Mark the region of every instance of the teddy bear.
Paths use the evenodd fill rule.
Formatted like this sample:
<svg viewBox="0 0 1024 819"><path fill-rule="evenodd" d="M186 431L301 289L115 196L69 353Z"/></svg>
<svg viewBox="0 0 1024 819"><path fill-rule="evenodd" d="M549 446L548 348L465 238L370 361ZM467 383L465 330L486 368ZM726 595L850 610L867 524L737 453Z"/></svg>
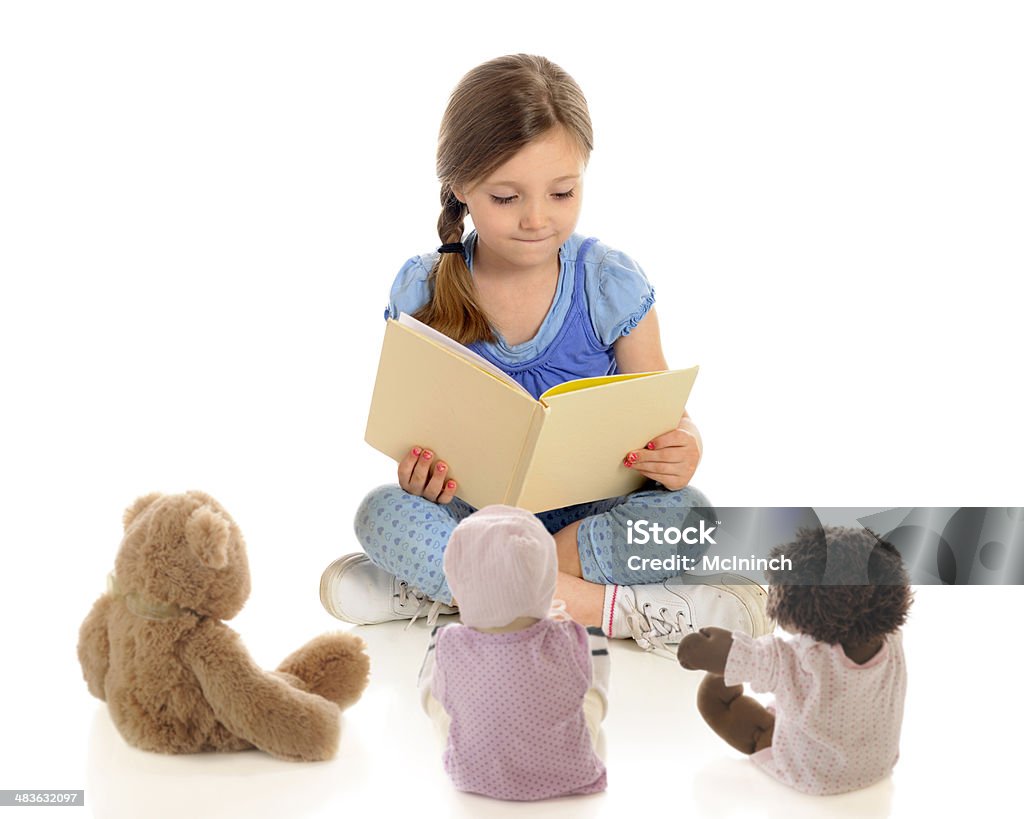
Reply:
<svg viewBox="0 0 1024 819"><path fill-rule="evenodd" d="M234 520L213 498L201 491L170 495L155 493L139 498L124 514L124 534L106 592L97 600L81 626L77 651L89 692L107 703L113 722L128 743L144 750L166 753L259 749L285 760L316 761L333 757L340 734L340 711L358 700L368 681L369 661L360 638L346 633L322 634L295 651L273 672L265 672L254 663L237 634L222 622L238 614L250 593L250 576L243 536Z"/></svg>
<svg viewBox="0 0 1024 819"><path fill-rule="evenodd" d="M774 548L770 555L781 567L766 572L770 584L767 611L791 637L767 635L755 639L744 633L708 627L686 636L679 645L677 656L684 669L708 671L698 689L698 709L713 731L770 775L797 790L816 795L837 794L869 786L889 774L897 760L906 688L906 672L901 633L912 599L906 568L897 549L868 530L835 526L801 528L792 542ZM756 692L774 692L775 704L767 707L744 692L744 681Z"/></svg>

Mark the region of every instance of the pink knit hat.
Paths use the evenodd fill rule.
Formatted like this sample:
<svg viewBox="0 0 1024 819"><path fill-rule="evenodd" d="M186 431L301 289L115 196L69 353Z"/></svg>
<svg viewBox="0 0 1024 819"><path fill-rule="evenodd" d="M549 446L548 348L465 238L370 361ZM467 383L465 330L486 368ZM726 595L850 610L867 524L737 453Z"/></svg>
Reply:
<svg viewBox="0 0 1024 819"><path fill-rule="evenodd" d="M443 559L443 568L464 625L480 628L502 627L521 617L545 618L550 611L556 583L557 561L554 539L534 515L522 509L501 505L492 505L477 511L459 523L450 537Z"/></svg>

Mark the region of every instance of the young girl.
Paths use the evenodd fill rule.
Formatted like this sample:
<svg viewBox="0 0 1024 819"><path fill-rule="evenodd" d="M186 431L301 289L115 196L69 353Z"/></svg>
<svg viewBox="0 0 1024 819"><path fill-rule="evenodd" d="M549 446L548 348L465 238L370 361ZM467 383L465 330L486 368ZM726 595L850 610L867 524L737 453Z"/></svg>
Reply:
<svg viewBox="0 0 1024 819"><path fill-rule="evenodd" d="M653 290L639 266L625 254L574 232L583 198L585 168L592 148L591 124L584 96L572 77L543 57L516 55L495 59L469 71L452 94L440 128L436 168L441 184L438 251L410 259L395 278L385 318L408 313L464 344L502 368L537 397L549 387L574 378L668 369L662 352ZM631 570L626 563L631 555L699 557L703 547L627 546L627 522L645 520L683 529L716 516L706 498L689 484L701 456L701 437L684 412L677 426L623 454L624 464L650 479L640 492L538 514L556 540L559 572L556 595L580 624L602 626L609 637L632 637L646 649L677 644L684 633L712 624L757 635L768 631L764 590L733 575L699 579L673 578L670 571ZM364 551L332 562L321 578L321 599L330 614L361 625L414 616L432 600L429 619L454 610L442 566L443 551L454 526L474 510L458 498L458 463L449 464L424 440L398 464L398 485L379 487L366 497L356 515L356 533ZM464 235L467 214L476 228Z"/></svg>

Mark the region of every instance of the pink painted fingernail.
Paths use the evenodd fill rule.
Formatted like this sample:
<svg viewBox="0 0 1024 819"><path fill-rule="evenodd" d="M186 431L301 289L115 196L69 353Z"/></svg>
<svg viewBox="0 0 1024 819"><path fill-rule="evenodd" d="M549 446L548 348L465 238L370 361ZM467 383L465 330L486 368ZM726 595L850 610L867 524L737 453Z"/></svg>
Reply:
<svg viewBox="0 0 1024 819"><path fill-rule="evenodd" d="M628 459L624 459L623 464L626 468L631 468L633 464L633 462L632 462L627 458Z"/></svg>
<svg viewBox="0 0 1024 819"><path fill-rule="evenodd" d="M422 449L418 447L414 447L412 450L412 454L417 457L421 454L422 450Z"/></svg>
<svg viewBox="0 0 1024 819"><path fill-rule="evenodd" d="M637 453L632 452L628 454L628 455L626 460L632 465L637 461L638 457Z"/></svg>
<svg viewBox="0 0 1024 819"><path fill-rule="evenodd" d="M655 448L653 441L652 442L648 442L646 445L646 449L650 450L654 450Z"/></svg>
<svg viewBox="0 0 1024 819"><path fill-rule="evenodd" d="M442 463L438 464L437 469L440 472L444 472L447 468L445 464Z"/></svg>
<svg viewBox="0 0 1024 819"><path fill-rule="evenodd" d="M432 457L432 453L429 451L424 451L422 455L423 459L426 460L430 460Z"/></svg>
<svg viewBox="0 0 1024 819"><path fill-rule="evenodd" d="M447 489L451 490L455 489L456 485L454 481L448 481L446 485Z"/></svg>

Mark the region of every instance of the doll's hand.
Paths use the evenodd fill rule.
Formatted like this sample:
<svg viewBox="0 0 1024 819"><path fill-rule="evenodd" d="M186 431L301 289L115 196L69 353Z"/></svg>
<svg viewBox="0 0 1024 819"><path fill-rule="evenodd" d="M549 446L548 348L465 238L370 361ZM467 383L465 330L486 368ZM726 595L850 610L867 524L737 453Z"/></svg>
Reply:
<svg viewBox="0 0 1024 819"><path fill-rule="evenodd" d="M719 674L724 674L726 662L732 643L732 631L715 627L706 627L684 637L677 650L677 657L681 666L689 670L704 670Z"/></svg>
<svg viewBox="0 0 1024 819"><path fill-rule="evenodd" d="M667 489L674 491L686 487L690 482L700 460L702 452L701 444L698 436L683 426L658 436L648 443L645 448L628 453L623 462L626 467L633 469L663 485Z"/></svg>
<svg viewBox="0 0 1024 819"><path fill-rule="evenodd" d="M416 445L398 465L399 486L406 492L440 504L447 504L454 498L457 490L457 482L450 478L448 465L443 461L439 460L432 451Z"/></svg>

